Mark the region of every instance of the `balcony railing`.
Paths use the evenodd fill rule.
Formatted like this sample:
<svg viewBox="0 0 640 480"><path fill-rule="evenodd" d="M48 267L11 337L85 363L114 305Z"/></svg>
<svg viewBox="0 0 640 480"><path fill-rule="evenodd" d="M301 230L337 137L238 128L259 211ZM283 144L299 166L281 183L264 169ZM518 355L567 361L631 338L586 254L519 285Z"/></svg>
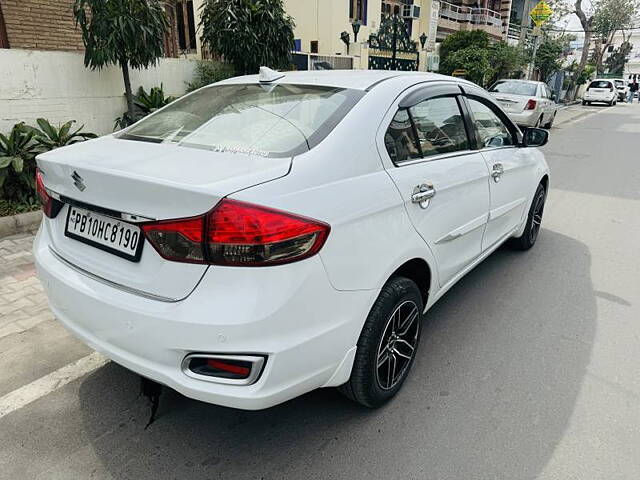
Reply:
<svg viewBox="0 0 640 480"><path fill-rule="evenodd" d="M439 17L445 19L463 23L467 22L478 25L488 25L498 27L502 27L502 19L500 13L486 8L476 8L465 6L457 5L445 2L440 2Z"/></svg>
<svg viewBox="0 0 640 480"><path fill-rule="evenodd" d="M519 41L522 39L526 43L530 42L533 37L533 30L530 28L522 27L521 25L513 23L509 23L507 36L509 40L515 41Z"/></svg>

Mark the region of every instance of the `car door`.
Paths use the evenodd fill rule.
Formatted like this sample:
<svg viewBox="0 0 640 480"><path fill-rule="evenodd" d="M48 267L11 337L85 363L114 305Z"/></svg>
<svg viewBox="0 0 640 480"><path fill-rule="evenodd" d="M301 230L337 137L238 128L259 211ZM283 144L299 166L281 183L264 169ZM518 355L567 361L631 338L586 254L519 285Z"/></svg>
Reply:
<svg viewBox="0 0 640 480"><path fill-rule="evenodd" d="M555 101L552 97L552 92L549 86L545 84L541 84L545 94L545 116L546 118L545 123L549 122L553 118L555 111L555 105L556 107Z"/></svg>
<svg viewBox="0 0 640 480"><path fill-rule="evenodd" d="M430 248L436 260L439 283L444 286L481 254L483 231L487 221L489 204L488 170L481 154L473 150L462 112L461 90L454 82L425 87L411 93L389 112L378 140L382 154L388 156L390 166L387 170L403 198L406 210L415 228Z"/></svg>
<svg viewBox="0 0 640 480"><path fill-rule="evenodd" d="M526 149L519 147L518 131L497 106L488 98L483 95L467 92L466 101L473 125L476 142L489 171L490 199L489 217L482 242L482 249L485 250L502 241L516 231L524 219L532 183L535 179L535 162L532 156L526 154Z"/></svg>

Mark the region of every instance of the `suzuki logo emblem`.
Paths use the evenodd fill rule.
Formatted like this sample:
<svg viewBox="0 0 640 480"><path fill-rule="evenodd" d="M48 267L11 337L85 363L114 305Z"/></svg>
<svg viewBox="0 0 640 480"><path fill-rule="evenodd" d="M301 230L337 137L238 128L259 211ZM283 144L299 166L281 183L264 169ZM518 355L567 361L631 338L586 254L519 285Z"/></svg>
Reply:
<svg viewBox="0 0 640 480"><path fill-rule="evenodd" d="M73 178L74 184L81 192L85 190L86 189L86 185L85 185L82 177L81 177L75 170L71 176L72 180Z"/></svg>

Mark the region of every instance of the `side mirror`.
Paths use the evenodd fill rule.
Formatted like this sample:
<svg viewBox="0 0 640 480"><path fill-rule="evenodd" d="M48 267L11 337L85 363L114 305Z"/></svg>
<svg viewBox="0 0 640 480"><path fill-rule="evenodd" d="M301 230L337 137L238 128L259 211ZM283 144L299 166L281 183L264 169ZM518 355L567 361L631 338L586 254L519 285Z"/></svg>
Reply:
<svg viewBox="0 0 640 480"><path fill-rule="evenodd" d="M553 101L557 100L556 99L556 95L555 92L552 92L551 95L550 99Z"/></svg>
<svg viewBox="0 0 640 480"><path fill-rule="evenodd" d="M524 129L523 136L522 147L539 147L544 146L548 142L549 136L549 132L540 128L536 128L530 127Z"/></svg>

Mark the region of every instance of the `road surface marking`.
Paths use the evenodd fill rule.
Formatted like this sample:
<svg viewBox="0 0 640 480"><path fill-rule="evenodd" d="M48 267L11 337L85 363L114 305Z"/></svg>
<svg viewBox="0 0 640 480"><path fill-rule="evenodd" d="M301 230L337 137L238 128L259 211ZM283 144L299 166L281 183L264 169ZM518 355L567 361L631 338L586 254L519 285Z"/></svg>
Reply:
<svg viewBox="0 0 640 480"><path fill-rule="evenodd" d="M0 418L33 402L51 393L69 383L97 369L106 364L109 360L98 352L94 352L45 376L0 397Z"/></svg>

